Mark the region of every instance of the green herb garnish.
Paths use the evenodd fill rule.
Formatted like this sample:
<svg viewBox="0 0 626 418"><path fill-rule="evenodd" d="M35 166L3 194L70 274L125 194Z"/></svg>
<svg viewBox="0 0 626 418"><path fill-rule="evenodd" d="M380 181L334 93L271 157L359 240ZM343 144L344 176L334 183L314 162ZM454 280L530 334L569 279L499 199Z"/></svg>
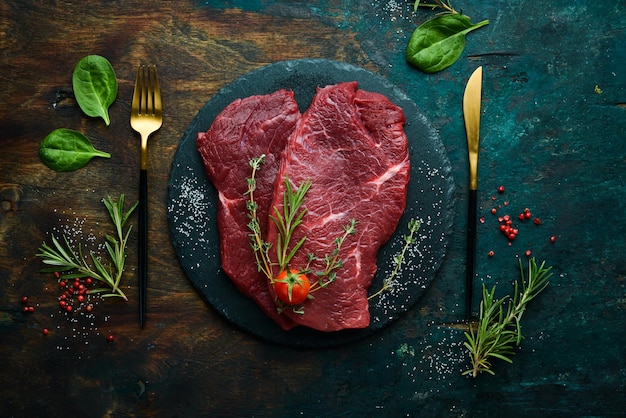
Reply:
<svg viewBox="0 0 626 418"><path fill-rule="evenodd" d="M258 270L264 273L269 279L273 276L269 253L271 245L263 239L257 212L258 206L254 198L254 194L256 190L256 174L265 160L264 154L256 158L251 159L249 163L252 169L251 177L247 179L248 189L247 193L248 197L246 204L250 221L247 226L252 232L250 236L251 240L251 246L254 252L258 268Z"/></svg>
<svg viewBox="0 0 626 418"><path fill-rule="evenodd" d="M295 191L292 187L287 175L284 180L285 190L283 197L283 214L281 214L277 207L273 207L274 215L269 217L278 229L276 248L276 253L278 265L281 270L285 269L295 254L306 240L306 237L302 237L289 251L289 244L295 230L301 223L306 210L300 209L304 201L305 195L310 188L312 184L310 180L304 181Z"/></svg>
<svg viewBox="0 0 626 418"><path fill-rule="evenodd" d="M393 286L393 281L405 259L406 252L411 245L415 243L414 234L419 230L421 223L414 219L411 219L408 223L409 234L404 236L404 245L401 252L395 256L393 258L394 269L384 281L382 287L376 292L367 298L370 299L377 297L385 291L390 290Z"/></svg>
<svg viewBox="0 0 626 418"><path fill-rule="evenodd" d="M80 132L65 128L60 128L51 132L41 143L39 149L40 160L47 166L53 170L62 172L75 170L84 166L94 157L111 158L110 154L96 149L94 147L88 138Z"/></svg>
<svg viewBox="0 0 626 418"><path fill-rule="evenodd" d="M299 187L294 188L287 177L284 179L285 189L283 196L283 210L282 214L275 206L269 217L276 227L278 232L275 248L277 260L276 264L271 261L269 252L273 245L263 239L257 212L258 206L254 198L254 194L256 190L256 174L265 160L265 154L249 161L252 171L251 177L247 179L248 188L247 193L248 197L246 205L248 211L251 246L254 252L258 269L274 284L275 280L273 268L277 267L279 273L293 270L298 273L305 275L312 272L310 268L311 263L317 259L314 254L308 254L307 266L301 266L297 269L291 269L289 263L307 239L303 236L296 244L291 244L292 237L295 230L301 223L306 211L302 206L306 194L312 185L311 181L305 181ZM342 266L342 261L339 257L339 251L347 236L356 233L356 222L353 218L348 225L344 226L344 233L335 240L335 247L332 253L324 256L324 270L315 273L316 279L310 286L310 293L325 287L336 279L335 270ZM295 313L303 313L302 309L298 307L292 307ZM279 313L283 310L283 306L279 306Z"/></svg>
<svg viewBox="0 0 626 418"><path fill-rule="evenodd" d="M450 4L450 0L432 0L436 3L423 3L419 0L414 1L414 12L416 12L420 6L421 7L435 9L439 8L444 9L444 12L457 13Z"/></svg>
<svg viewBox="0 0 626 418"><path fill-rule="evenodd" d="M336 274L335 270L339 269L343 264L343 260L339 257L339 253L344 241L348 236L356 233L356 227L357 223L355 219L351 219L350 224L343 226L344 234L334 240L335 247L331 253L324 256L324 270L318 271L316 272L317 280L311 287L311 291L325 287L336 279ZM309 254L309 264L316 259L315 254Z"/></svg>
<svg viewBox="0 0 626 418"><path fill-rule="evenodd" d="M117 296L127 300L126 296L120 288L120 282L123 274L126 257L126 246L132 225L124 233L123 228L130 215L136 207L137 202L124 214L124 195L122 194L116 203L110 197L103 200L116 230L117 237L106 235L105 246L110 257L111 263L106 265L104 261L90 250L89 257L83 255L80 242L77 249L72 248L67 237L63 235L63 243L52 236L52 247L44 242L40 248L37 256L43 258L43 263L53 267L40 270L44 272L68 272L61 275L60 279L84 278L90 277L100 282L108 287L97 288L90 291L94 293L102 293L103 297Z"/></svg>
<svg viewBox="0 0 626 418"><path fill-rule="evenodd" d="M89 116L94 117L100 117L105 121L106 125L110 124L108 110L111 104L115 101L118 90L118 86L115 73L111 64L106 58L98 55L90 55L81 59L76 66L73 72L72 82L75 97L82 111Z"/></svg>
<svg viewBox="0 0 626 418"><path fill-rule="evenodd" d="M529 301L536 297L549 283L551 275L551 267L545 267L545 261L538 266L534 258L530 258L528 266L528 278L526 282L523 265L520 259L521 283L521 293L519 289L519 282L515 282L514 297L507 296L500 299L495 298L495 285L489 292L483 284L482 293L482 300L480 304L478 324L470 324L469 332L465 332L466 340L465 345L469 350L472 368L463 372L463 376L470 374L475 377L482 372L495 374L491 368L491 361L497 358L512 364L511 357L514 353L515 346L519 345L523 338L520 321Z"/></svg>
<svg viewBox="0 0 626 418"><path fill-rule="evenodd" d="M418 0L414 4L414 11L421 7L428 7L432 9L440 8L444 11L416 28L409 41L406 52L406 58L409 63L424 72L433 73L440 71L448 67L458 60L464 50L466 34L488 24L488 19L473 25L469 18L453 9L449 1L437 0L433 3L422 3Z"/></svg>

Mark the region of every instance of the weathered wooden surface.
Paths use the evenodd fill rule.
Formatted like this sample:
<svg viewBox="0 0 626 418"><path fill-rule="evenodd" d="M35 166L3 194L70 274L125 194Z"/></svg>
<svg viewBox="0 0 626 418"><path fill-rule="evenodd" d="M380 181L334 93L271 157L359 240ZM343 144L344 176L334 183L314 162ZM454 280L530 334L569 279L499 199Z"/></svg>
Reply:
<svg viewBox="0 0 626 418"><path fill-rule="evenodd" d="M0 1L0 287L0 354L2 358L0 409L2 416L435 416L543 416L620 416L624 409L626 343L624 238L626 135L624 65L626 58L625 5L586 1L454 2L475 20L490 19L490 25L470 35L464 57L446 72L427 76L407 67L402 54L411 31L427 14L411 17L411 2L374 1L262 2L228 1L22 2ZM234 328L206 306L185 279L170 243L166 213L167 182L172 158L184 130L203 104L226 84L249 71L274 61L312 57L338 59L381 73L408 93L439 129L454 168L458 208L448 256L429 294L399 322L370 338L346 346L320 350L298 350L262 343ZM165 107L164 126L149 143L150 255L148 327L138 328L134 270L136 237L131 237L125 290L131 301L98 300L93 312L60 313L57 298L60 293L53 277L39 273L38 246L56 232L101 236L110 226L100 199L124 193L133 202L138 192L139 139L127 123L136 63L158 63ZM479 196L485 223L480 225L478 270L481 281L507 290L510 280L517 277L516 258L527 248L556 268L553 283L525 315L525 340L512 365L497 364L495 377L485 375L474 381L459 374L467 367L461 331L441 325L463 316L464 190L466 180L465 145L460 102L465 81L477 64L485 67ZM89 53L107 56L116 70L120 87L109 126L83 115L72 98L71 73L78 60ZM97 159L75 173L54 173L39 162L37 151L42 138L59 126L86 132L96 147L112 154L111 160ZM510 248L498 233L489 208L507 201L512 215L527 206L545 221L540 228L526 227ZM23 315L20 297L27 295L36 312ZM507 187L507 194L491 199L500 183ZM546 241L551 234L558 237L554 246Z"/></svg>

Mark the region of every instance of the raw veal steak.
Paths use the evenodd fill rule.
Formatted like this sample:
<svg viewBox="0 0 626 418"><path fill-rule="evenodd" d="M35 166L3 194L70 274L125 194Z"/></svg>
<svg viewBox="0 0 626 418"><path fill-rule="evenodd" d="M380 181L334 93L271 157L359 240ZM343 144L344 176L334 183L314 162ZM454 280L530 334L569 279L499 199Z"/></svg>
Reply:
<svg viewBox="0 0 626 418"><path fill-rule="evenodd" d="M222 268L241 292L255 301L267 315L274 319L283 329L290 329L293 325L287 316L277 314L276 306L268 288L268 279L258 271L255 258L250 242L246 204L247 180L251 174L249 160L265 153L265 163L256 177L257 187L255 198L258 204L259 221L264 234L267 227L268 214L274 191L274 183L279 165L279 156L300 117L300 113L291 91L280 90L269 95L253 96L233 102L218 115L207 132L198 133L197 144L207 175L218 191L219 199L217 222L220 235L220 248Z"/></svg>
<svg viewBox="0 0 626 418"><path fill-rule="evenodd" d="M308 239L289 265L292 269L306 266L307 253L313 253L320 259L334 250L336 239L353 217L357 222L357 233L347 238L339 252L344 265L337 271L337 280L325 288L313 293L314 298L304 302L304 314L297 314L288 309L284 312L294 323L325 331L367 327L370 321L367 294L377 268L376 259L378 250L392 235L405 208L410 168L407 139L403 129L405 120L402 110L382 95L358 90L356 81L319 88L309 108L302 116L290 138L282 155L276 182L273 205L282 208L284 186L283 181L286 175L295 187L310 179L313 183L305 198L306 214L301 225L296 229L292 242L297 242L304 235ZM268 242L275 242L277 233L275 226L270 222L267 238ZM312 270L323 270L320 262Z"/></svg>

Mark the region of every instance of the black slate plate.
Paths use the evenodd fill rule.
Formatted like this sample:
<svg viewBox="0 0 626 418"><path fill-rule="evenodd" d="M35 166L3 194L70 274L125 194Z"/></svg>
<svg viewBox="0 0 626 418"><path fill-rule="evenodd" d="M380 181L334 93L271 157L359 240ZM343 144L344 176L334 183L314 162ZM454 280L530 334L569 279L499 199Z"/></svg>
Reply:
<svg viewBox="0 0 626 418"><path fill-rule="evenodd" d="M380 330L412 307L425 291L432 280L446 252L448 232L451 228L453 215L452 204L453 184L450 164L437 133L414 103L402 92L382 77L361 68L344 63L319 59L306 59L279 62L251 72L228 85L208 101L193 120L183 136L174 158L170 175L168 195L168 217L172 241L185 274L204 299L229 321L253 335L270 342L297 347L317 347L332 346L351 342ZM372 293L381 287L384 279L393 268L391 260L403 247L408 221L414 217L423 223L417 235L418 242L412 248L394 289L370 301L371 321L369 328L326 333L302 327L285 332L262 313L255 303L238 292L222 271L219 252L219 238L216 223L217 193L207 177L196 147L196 132L207 130L218 113L235 99L257 94L267 94L282 88L292 89L302 112L307 108L318 86L358 80L359 88L384 94L404 110L407 121L405 128L409 141L411 164L411 177L408 190L407 208L393 237L379 252L378 271L371 289Z"/></svg>

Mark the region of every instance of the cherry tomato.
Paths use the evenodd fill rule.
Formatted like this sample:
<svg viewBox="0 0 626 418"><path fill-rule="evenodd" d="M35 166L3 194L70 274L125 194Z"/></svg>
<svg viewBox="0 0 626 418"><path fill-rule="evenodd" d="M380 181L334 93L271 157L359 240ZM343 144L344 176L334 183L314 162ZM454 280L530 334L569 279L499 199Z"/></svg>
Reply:
<svg viewBox="0 0 626 418"><path fill-rule="evenodd" d="M310 290L310 282L307 276L294 269L284 270L275 277L273 285L278 299L284 303L290 305L298 305L306 300Z"/></svg>

